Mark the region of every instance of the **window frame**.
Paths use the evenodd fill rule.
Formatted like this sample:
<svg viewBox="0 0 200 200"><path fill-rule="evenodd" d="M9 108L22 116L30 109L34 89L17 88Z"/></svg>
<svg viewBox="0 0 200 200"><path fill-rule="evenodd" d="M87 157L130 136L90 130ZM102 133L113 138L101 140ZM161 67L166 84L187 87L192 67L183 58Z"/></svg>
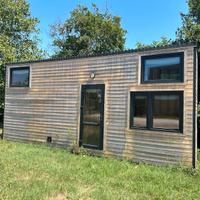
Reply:
<svg viewBox="0 0 200 200"><path fill-rule="evenodd" d="M10 68L9 73L9 87L13 87L12 88L14 87L21 88L29 88L30 86L30 66L27 66L23 67L14 67ZM14 71L26 70L27 68L28 72L28 85L26 86L22 86L14 84L12 84L13 72Z"/></svg>
<svg viewBox="0 0 200 200"><path fill-rule="evenodd" d="M149 55L145 56L141 56L141 82L142 84L146 84L163 83L177 83L184 82L184 52L178 52L174 53L160 54ZM156 59L172 57L176 57L179 56L180 58L180 64L179 69L181 74L180 75L180 79L178 80L144 80L145 62L146 59Z"/></svg>
<svg viewBox="0 0 200 200"><path fill-rule="evenodd" d="M131 91L130 94L130 109L129 128L132 129L148 130L155 131L168 132L183 133L183 118L184 106L183 102L184 98L184 92L182 91L149 91L145 92L135 91ZM179 110L179 129L175 129L159 128L154 128L153 125L153 107L154 99L155 95L178 95L180 101ZM146 127L147 128L143 127L134 126L134 102L136 94L145 95L147 96L147 108L146 123Z"/></svg>
<svg viewBox="0 0 200 200"><path fill-rule="evenodd" d="M136 95L145 96L147 99L147 113L148 111L148 106L149 108L148 103L149 103L148 100L148 94L145 92L131 92L130 101L130 128L146 129L147 129L148 125L148 117L146 114L146 127L142 127L134 126L134 116L133 118L134 112L134 106L131 106L135 104Z"/></svg>

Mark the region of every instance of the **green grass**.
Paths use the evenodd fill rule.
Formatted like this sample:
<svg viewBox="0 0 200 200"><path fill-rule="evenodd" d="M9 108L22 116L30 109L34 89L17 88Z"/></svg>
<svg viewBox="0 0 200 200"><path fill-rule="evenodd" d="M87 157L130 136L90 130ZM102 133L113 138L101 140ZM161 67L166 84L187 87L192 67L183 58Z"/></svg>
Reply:
<svg viewBox="0 0 200 200"><path fill-rule="evenodd" d="M64 149L58 149L45 146L9 142L0 140L0 200L26 200L47 199L54 200L77 199L97 199L101 200L133 199L172 199L200 199L200 174L199 170L195 170L178 167L165 167L141 164L137 165L126 161L121 161L113 159L70 154Z"/></svg>

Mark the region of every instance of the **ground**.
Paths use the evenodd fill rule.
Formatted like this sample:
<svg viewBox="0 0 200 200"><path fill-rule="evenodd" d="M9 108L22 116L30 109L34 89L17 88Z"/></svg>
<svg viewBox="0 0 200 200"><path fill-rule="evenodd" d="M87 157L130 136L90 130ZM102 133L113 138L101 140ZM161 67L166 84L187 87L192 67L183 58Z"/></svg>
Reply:
<svg viewBox="0 0 200 200"><path fill-rule="evenodd" d="M82 155L75 155L68 152L64 149L58 149L42 145L38 145L17 143L0 140L0 200L40 200L38 199L50 200L83 199L81 200L91 199L108 200L125 199L200 199L200 170L195 170L184 168L180 166L173 167L169 166L159 166L143 164L136 164L125 161L120 161L115 159Z"/></svg>

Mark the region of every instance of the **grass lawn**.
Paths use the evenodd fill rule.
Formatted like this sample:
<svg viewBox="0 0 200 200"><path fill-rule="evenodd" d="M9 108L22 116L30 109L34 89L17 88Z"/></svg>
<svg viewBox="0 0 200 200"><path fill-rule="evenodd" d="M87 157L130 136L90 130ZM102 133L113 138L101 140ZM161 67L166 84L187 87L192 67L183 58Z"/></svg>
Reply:
<svg viewBox="0 0 200 200"><path fill-rule="evenodd" d="M109 200L124 199L177 199L200 199L200 171L176 167L164 167L141 164L137 165L129 162L112 159L70 154L66 150L37 145L16 143L0 140L0 200L23 200L48 199L53 200L80 199L84 200L89 199Z"/></svg>

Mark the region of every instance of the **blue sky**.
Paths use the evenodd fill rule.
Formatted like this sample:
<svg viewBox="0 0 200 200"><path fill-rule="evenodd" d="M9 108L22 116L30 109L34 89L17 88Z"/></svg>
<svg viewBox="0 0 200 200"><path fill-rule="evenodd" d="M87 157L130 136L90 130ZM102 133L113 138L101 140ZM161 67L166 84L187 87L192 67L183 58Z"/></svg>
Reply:
<svg viewBox="0 0 200 200"><path fill-rule="evenodd" d="M122 20L122 27L127 30L126 39L126 48L134 48L137 41L148 44L155 40L159 40L161 36L166 36L173 39L175 38L175 32L181 24L180 12L187 13L187 5L186 0L28 0L30 4L31 11L33 16L39 18L40 22L39 27L41 31L40 35L41 43L41 47L46 50L52 52L51 43L51 39L49 35L49 25L54 23L59 20L63 21L69 17L70 13L78 4L85 5L91 7L91 3L95 3L100 9L105 10L106 6L110 12L114 15L121 16Z"/></svg>

